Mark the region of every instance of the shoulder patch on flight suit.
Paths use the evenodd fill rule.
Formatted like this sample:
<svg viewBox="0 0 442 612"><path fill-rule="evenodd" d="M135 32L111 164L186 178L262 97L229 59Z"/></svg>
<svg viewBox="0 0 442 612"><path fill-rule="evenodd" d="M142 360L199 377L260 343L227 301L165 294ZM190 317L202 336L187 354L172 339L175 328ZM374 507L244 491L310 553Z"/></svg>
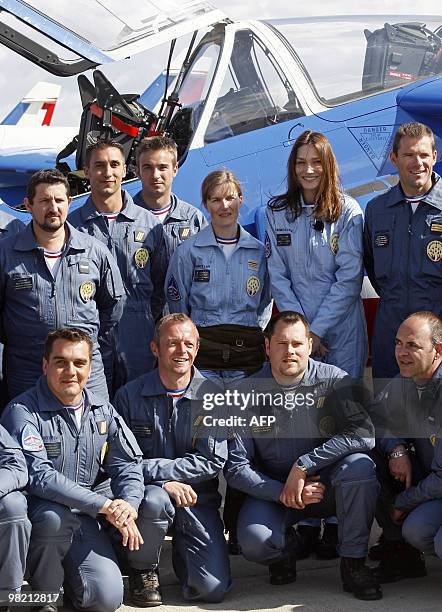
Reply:
<svg viewBox="0 0 442 612"><path fill-rule="evenodd" d="M434 240L427 245L427 255L430 260L436 263L442 260L442 241Z"/></svg>
<svg viewBox="0 0 442 612"><path fill-rule="evenodd" d="M81 298L84 303L87 303L93 297L95 290L95 285L93 281L85 281L80 285L79 289L79 293Z"/></svg>
<svg viewBox="0 0 442 612"><path fill-rule="evenodd" d="M32 452L38 452L44 449L44 445L43 440L39 434L30 428L31 427L26 426L22 433L22 446L24 450Z"/></svg>
<svg viewBox="0 0 442 612"><path fill-rule="evenodd" d="M145 231L141 230L135 230L134 233L134 241L137 242L143 242L145 238L146 234Z"/></svg>
<svg viewBox="0 0 442 612"><path fill-rule="evenodd" d="M268 234L266 230L265 234L264 243L264 247L265 257L268 258L270 257L272 251L271 250L271 242Z"/></svg>
<svg viewBox="0 0 442 612"><path fill-rule="evenodd" d="M173 301L177 301L181 299L181 296L178 287L177 283L173 275L172 274L169 280L167 290L167 297Z"/></svg>
<svg viewBox="0 0 442 612"><path fill-rule="evenodd" d="M383 233L379 232L375 234L374 243L375 247L384 247L388 246L390 237L389 238L389 233Z"/></svg>
<svg viewBox="0 0 442 612"><path fill-rule="evenodd" d="M250 277L249 277L246 284L246 288L247 294L251 297L255 296L259 291L261 286L260 279L256 276L252 276Z"/></svg>
<svg viewBox="0 0 442 612"><path fill-rule="evenodd" d="M146 266L149 259L149 253L147 249L143 247L137 249L134 254L134 261L137 268L141 269L145 267Z"/></svg>
<svg viewBox="0 0 442 612"><path fill-rule="evenodd" d="M336 255L339 249L339 234L333 234L330 239L330 248L333 254Z"/></svg>
<svg viewBox="0 0 442 612"><path fill-rule="evenodd" d="M187 227L180 227L178 232L180 240L184 240L190 237L191 233L191 231L190 227L186 226Z"/></svg>
<svg viewBox="0 0 442 612"><path fill-rule="evenodd" d="M33 280L32 276L17 276L12 278L13 288L15 290L32 290L33 286Z"/></svg>
<svg viewBox="0 0 442 612"><path fill-rule="evenodd" d="M195 269L193 275L193 281L196 282L209 282L210 280L210 269Z"/></svg>
<svg viewBox="0 0 442 612"><path fill-rule="evenodd" d="M291 234L289 233L278 233L276 234L277 240L277 246L290 246L291 244Z"/></svg>

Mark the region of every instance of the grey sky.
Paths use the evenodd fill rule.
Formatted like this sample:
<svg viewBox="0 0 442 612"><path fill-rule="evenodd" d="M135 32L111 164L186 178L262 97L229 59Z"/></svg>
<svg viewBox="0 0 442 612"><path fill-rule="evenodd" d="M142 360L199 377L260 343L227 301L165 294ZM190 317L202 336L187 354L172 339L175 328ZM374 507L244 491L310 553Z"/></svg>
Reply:
<svg viewBox="0 0 442 612"><path fill-rule="evenodd" d="M259 0L239 2L235 0L211 0L215 5L234 19L254 19L319 15L389 13L403 14L416 12L417 6L416 0L358 0L356 9L354 0L295 0L290 3L285 0ZM4 116L31 87L35 83L40 80L59 82L62 86L62 93L53 120L53 125L78 125L81 109L76 78L58 79L5 49L0 48L0 60L2 68L0 72L0 90L2 94L0 102L0 117ZM107 67L104 71L121 91L135 93L143 91L152 79L165 65L168 50L165 46L145 53L136 59L126 61ZM440 0L428 0L420 5L418 9L426 14L442 14ZM79 0L73 0L70 5L75 6Z"/></svg>

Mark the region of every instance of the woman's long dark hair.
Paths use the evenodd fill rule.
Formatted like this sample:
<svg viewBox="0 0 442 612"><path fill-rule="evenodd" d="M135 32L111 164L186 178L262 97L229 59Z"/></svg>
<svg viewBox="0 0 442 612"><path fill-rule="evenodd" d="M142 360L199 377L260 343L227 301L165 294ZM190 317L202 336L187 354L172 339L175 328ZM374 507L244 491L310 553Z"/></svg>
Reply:
<svg viewBox="0 0 442 612"><path fill-rule="evenodd" d="M287 167L287 193L272 197L269 203L273 206L285 203L291 208L295 219L301 214L301 203L300 198L302 191L296 176L295 168L298 151L302 145L313 145L317 151L321 161L323 172L318 190L314 218L334 222L341 216L343 197L337 162L328 139L322 133L306 130L296 139L289 157Z"/></svg>

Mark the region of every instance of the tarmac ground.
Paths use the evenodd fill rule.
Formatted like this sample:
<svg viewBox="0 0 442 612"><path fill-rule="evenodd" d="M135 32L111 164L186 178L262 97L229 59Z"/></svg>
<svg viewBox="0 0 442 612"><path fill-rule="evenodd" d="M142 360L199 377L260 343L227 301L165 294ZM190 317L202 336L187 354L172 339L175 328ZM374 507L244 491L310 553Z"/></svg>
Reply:
<svg viewBox="0 0 442 612"><path fill-rule="evenodd" d="M188 603L182 599L178 582L172 569L171 554L171 539L167 538L161 555L160 576L164 604L156 608L160 612L196 612L204 610L242 612L254 611L259 612L325 612L442 612L442 561L434 557L426 558L428 577L404 580L391 584L383 585L383 599L370 602L355 599L352 595L343 591L339 574L339 560L323 561L311 557L297 563L297 581L291 584L282 586L269 585L267 568L247 561L241 556L230 556L233 584L232 589L221 604ZM147 608L135 608L130 605L130 600L126 591L125 605L120 608L118 612L140 612ZM375 525L372 534L372 544L376 541L379 531ZM63 607L59 612L71 612L73 608Z"/></svg>

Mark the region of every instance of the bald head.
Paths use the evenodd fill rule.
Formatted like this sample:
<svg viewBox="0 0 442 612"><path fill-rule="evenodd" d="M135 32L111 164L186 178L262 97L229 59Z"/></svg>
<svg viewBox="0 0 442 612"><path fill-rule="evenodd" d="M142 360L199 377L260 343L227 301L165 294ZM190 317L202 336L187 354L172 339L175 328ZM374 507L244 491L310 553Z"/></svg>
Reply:
<svg viewBox="0 0 442 612"><path fill-rule="evenodd" d="M418 381L430 379L441 364L442 360L442 319L430 312L423 311L411 315L401 324L396 335L395 355L402 376Z"/></svg>

